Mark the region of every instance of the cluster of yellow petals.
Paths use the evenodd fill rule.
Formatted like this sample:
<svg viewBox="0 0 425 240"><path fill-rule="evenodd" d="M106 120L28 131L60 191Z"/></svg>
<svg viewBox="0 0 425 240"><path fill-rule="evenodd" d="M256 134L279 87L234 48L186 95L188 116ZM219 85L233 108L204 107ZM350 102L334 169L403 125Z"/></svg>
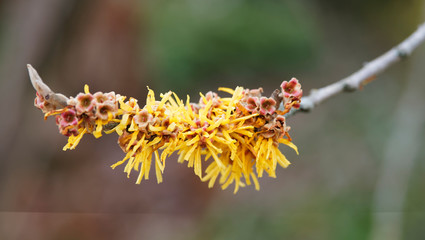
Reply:
<svg viewBox="0 0 425 240"><path fill-rule="evenodd" d="M188 95L185 103L173 91L160 95L160 99L156 100L153 90L149 89L145 106L140 108L136 99L131 98L125 102L126 97L116 95L118 109L113 115L109 113L107 120L96 119L93 124L84 124L84 118L80 119L78 123L78 134L69 136L67 144L63 150L75 148L84 134L91 133L97 138L101 136L103 131L107 133L116 132L119 136L119 145L126 154L124 158L111 166L113 169L122 164L126 163L124 170L128 177L133 170L139 172L136 182L138 185L144 179L148 179L153 160L155 167L155 173L158 184L163 181L162 175L164 171L167 158L175 152L179 155L178 162L183 163L187 162L187 166L194 169L194 173L203 181L208 183L208 187L212 188L217 180L223 189L234 183L234 194L242 187L253 184L259 191L258 178L262 177L265 171L270 177L276 177L276 168L278 164L285 169L290 163L278 148L279 143L285 144L298 152L296 147L289 139L283 138L277 139L264 137L252 123L260 113L252 114L240 109L240 102L244 95L244 90L241 86L234 89L222 88L218 90L229 93L231 97L211 99L201 94L200 106L195 110ZM149 120L143 119L142 124L136 120L138 115L149 116ZM58 111L50 112L46 116L63 113L64 109ZM87 85L84 93L89 94ZM112 124L112 128L106 128Z"/></svg>
<svg viewBox="0 0 425 240"><path fill-rule="evenodd" d="M187 166L193 168L195 173L203 181L207 181L211 189L218 178L222 188L226 189L230 184L235 183L234 193L241 187L254 183L256 189L259 189L257 177L262 177L264 170L271 177L275 177L276 164L286 168L290 163L280 151L272 138L265 138L255 132L254 126L244 123L249 119L257 116L259 114L244 115L240 113L236 114L237 104L243 96L243 88L238 87L234 90L228 89L221 89L233 94L228 98L220 98L220 104L213 107L213 100L208 100L201 94L203 105L197 112L193 110L188 96L186 103L179 99L175 93L169 92L161 96L160 102L155 100L154 92L149 89L146 104L143 109L139 108L136 100L132 98L126 102L120 98L120 108L122 112L121 122L114 129L120 137L119 142L126 154L125 158L110 167L114 168L126 162L124 170L129 176L132 170L140 171L135 183L139 184L143 178L148 180L152 161L155 161L155 172L158 183L162 182L162 175L164 171L166 158L176 151L179 155L178 162L182 163L187 162ZM133 118L142 110L146 110L155 119L160 120L147 126L147 131L141 131ZM296 146L286 139L280 139L280 141L296 150ZM208 165L204 174L202 169L203 161ZM169 133L177 130L176 136L170 138ZM166 126L162 123L166 117Z"/></svg>

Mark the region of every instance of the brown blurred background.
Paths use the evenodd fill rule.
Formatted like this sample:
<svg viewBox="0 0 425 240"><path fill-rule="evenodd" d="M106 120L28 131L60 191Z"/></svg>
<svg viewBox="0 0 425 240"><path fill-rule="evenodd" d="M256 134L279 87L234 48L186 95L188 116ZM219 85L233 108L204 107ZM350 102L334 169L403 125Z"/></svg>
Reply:
<svg viewBox="0 0 425 240"><path fill-rule="evenodd" d="M34 92L29 81L26 64L32 64L51 88L68 96L76 95L87 83L93 91L112 91L144 101L147 85L158 93L173 90L183 98L188 94L196 100L199 93L224 87L242 86L252 88L263 87L269 94L284 80L296 77L302 82L305 93L345 77L360 68L364 62L373 59L406 38L425 18L425 3L419 0L279 1L220 0L209 2L192 0L172 1L152 1L2 0L0 4L0 108L1 112L0 145L0 239L423 239L425 218L424 106L425 46L421 46L410 58L394 66L362 91L335 97L308 114L299 114L289 119L291 134L300 151L299 157L287 148L281 148L293 164L287 169L278 169L276 180L265 177L260 180L261 191L246 187L233 196L232 190L221 191L217 185L211 190L193 174L191 170L169 158L162 185L152 179L135 186L135 174L128 180L120 167L112 171L109 166L122 158L123 154L116 143L116 136L111 134L95 141L91 136L86 136L75 151L62 152L67 139L58 133L53 119L44 120L41 112L33 106Z"/></svg>

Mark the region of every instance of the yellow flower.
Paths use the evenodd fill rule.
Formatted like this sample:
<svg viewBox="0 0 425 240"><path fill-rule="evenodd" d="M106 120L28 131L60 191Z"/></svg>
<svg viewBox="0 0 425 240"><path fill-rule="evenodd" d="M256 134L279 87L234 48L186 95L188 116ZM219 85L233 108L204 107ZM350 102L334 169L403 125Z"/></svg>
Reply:
<svg viewBox="0 0 425 240"><path fill-rule="evenodd" d="M69 136L68 143L63 149L75 149L84 134L91 133L97 138L101 136L103 131L107 133L116 132L119 137L118 143L126 155L122 160L112 165L113 169L126 162L124 169L128 178L133 170L139 172L136 183L140 184L143 179L148 180L153 161L155 166L155 173L158 183L162 183L166 159L175 152L179 155L178 162L187 164L201 180L208 183L208 187L213 187L217 179L223 190L234 183L234 194L242 187L253 184L258 191L260 187L258 180L266 173L271 177L275 178L277 165L286 168L290 163L278 148L280 142L298 151L289 136L285 118L282 114L299 103L301 92L299 82L291 79L290 88L286 87L281 94L275 94L268 98L261 96L262 89L249 90L238 87L234 89L219 88L219 90L229 93L232 97L222 98L212 91L201 97L199 103L190 103L190 97L184 102L172 91L160 95L160 99L156 101L154 92L149 87L145 106L141 108L133 97L126 101L126 97L109 93L96 93L92 96L86 84L84 94L80 94L77 98L71 98L65 108L48 112L45 117L60 114L57 120L61 133ZM282 101L286 108L283 112L276 110ZM43 104L39 98L36 102L41 106Z"/></svg>

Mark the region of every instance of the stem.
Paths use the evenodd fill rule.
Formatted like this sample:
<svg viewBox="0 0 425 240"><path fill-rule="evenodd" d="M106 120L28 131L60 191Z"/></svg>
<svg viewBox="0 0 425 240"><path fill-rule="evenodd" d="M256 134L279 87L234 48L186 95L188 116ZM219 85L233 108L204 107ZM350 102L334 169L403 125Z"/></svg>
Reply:
<svg viewBox="0 0 425 240"><path fill-rule="evenodd" d="M286 116L290 116L298 112L308 112L325 100L342 92L350 92L358 90L363 86L374 80L377 76L395 63L411 55L411 54L419 45L425 41L425 23L422 23L417 30L397 46L363 66L362 68L345 78L329 85L312 91L309 96L303 97L301 100L301 105L299 109L294 109Z"/></svg>

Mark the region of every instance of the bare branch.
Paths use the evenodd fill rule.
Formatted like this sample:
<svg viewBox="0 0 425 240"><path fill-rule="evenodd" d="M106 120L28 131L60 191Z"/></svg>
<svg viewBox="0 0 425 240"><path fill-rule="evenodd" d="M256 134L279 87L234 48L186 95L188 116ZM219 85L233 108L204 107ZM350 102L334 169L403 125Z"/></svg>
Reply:
<svg viewBox="0 0 425 240"><path fill-rule="evenodd" d="M299 111L308 112L325 100L341 92L349 92L357 90L368 83L374 80L377 76L395 63L409 56L419 45L425 41L425 23L421 24L417 30L400 44L372 61L363 66L360 70L341 80L324 87L317 89L311 91L310 95L302 98L301 101L301 105L299 109L294 109L287 115L289 116L294 114Z"/></svg>

